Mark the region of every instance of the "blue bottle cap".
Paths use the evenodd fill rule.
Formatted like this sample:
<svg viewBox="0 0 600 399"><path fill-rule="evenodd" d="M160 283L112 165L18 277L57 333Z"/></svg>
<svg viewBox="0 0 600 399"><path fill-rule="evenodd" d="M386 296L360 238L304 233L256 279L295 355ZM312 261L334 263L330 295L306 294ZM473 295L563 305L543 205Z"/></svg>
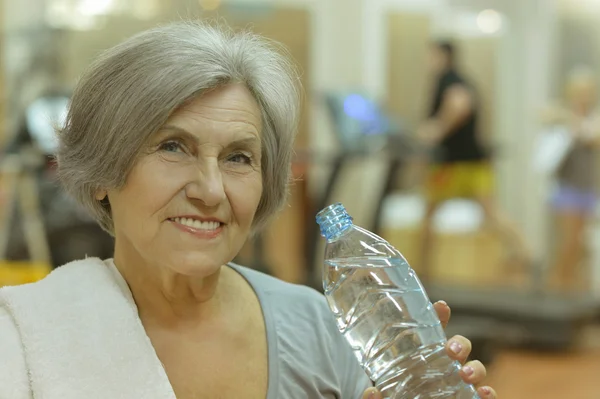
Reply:
<svg viewBox="0 0 600 399"><path fill-rule="evenodd" d="M317 214L316 219L321 231L321 235L329 241L338 237L353 225L353 220L341 203L335 203L323 209Z"/></svg>

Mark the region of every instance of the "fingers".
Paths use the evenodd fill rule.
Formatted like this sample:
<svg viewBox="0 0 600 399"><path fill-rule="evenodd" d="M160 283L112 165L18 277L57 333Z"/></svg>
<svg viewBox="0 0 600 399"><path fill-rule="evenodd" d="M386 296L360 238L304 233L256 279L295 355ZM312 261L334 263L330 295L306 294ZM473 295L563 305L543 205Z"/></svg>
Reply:
<svg viewBox="0 0 600 399"><path fill-rule="evenodd" d="M433 305L435 310L436 310L438 317L439 318L443 328L445 329L450 319L451 314L451 310L449 306L443 301L438 301Z"/></svg>
<svg viewBox="0 0 600 399"><path fill-rule="evenodd" d="M446 349L449 356L454 360L456 360L463 364L465 363L472 350L471 342L463 336L457 335L450 339L446 344Z"/></svg>
<svg viewBox="0 0 600 399"><path fill-rule="evenodd" d="M477 391L480 397L480 399L496 399L497 397L495 390L489 387L482 387L477 389Z"/></svg>
<svg viewBox="0 0 600 399"><path fill-rule="evenodd" d="M383 399L382 394L375 388L368 388L363 395L362 399Z"/></svg>
<svg viewBox="0 0 600 399"><path fill-rule="evenodd" d="M467 383L474 385L480 384L486 377L487 372L485 366L479 361L471 361L466 363L460 372L461 378ZM480 399L496 399L497 397L495 390L490 387L485 386L477 389ZM468 350L463 349L458 353L467 352L465 359L470 351L470 342L463 337L457 336L448 342L456 342L464 348L468 348ZM362 399L383 399L382 394L375 388L369 388L364 393Z"/></svg>
<svg viewBox="0 0 600 399"><path fill-rule="evenodd" d="M461 376L465 382L475 385L480 385L486 377L487 372L485 366L479 361L472 361L465 364L460 373Z"/></svg>

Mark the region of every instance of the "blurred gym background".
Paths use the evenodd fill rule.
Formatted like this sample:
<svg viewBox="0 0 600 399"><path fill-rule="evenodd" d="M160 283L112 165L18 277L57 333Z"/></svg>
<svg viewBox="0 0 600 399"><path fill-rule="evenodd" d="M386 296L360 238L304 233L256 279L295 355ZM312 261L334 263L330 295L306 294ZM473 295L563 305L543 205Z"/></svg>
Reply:
<svg viewBox="0 0 600 399"><path fill-rule="evenodd" d="M288 281L319 287L323 245L313 220L317 210L333 202L343 202L359 225L377 232L402 251L424 281L432 300L445 299L454 310L448 334L462 334L474 340L474 355L489 365L489 381L502 398L597 399L600 383L593 375L600 367L600 222L595 201L595 184L590 183L591 212L565 212L554 201L560 169L575 145L564 133L571 125L560 119L580 99L596 110L595 74L600 78L600 0L18 0L1 0L0 157L0 286L39 280L53 268L83 256L111 257L112 240L60 190L54 179L54 128L64 117L70 93L80 73L98 52L137 32L164 22L183 18L220 19L239 29L249 29L285 44L301 70L305 94L289 205L267 230L247 245L238 261ZM516 257L487 223L482 205L468 196L444 199L431 217L432 246L425 248L429 259L426 266L422 258L423 227L428 205L425 190L431 153L419 134L430 113L438 79L429 68L432 47L441 41L454 45L456 67L477 90L478 133L491 154L494 206L513 222L529 251L528 258ZM588 163L577 171L595 183L595 147L590 145ZM568 268L556 264L566 255Z"/></svg>

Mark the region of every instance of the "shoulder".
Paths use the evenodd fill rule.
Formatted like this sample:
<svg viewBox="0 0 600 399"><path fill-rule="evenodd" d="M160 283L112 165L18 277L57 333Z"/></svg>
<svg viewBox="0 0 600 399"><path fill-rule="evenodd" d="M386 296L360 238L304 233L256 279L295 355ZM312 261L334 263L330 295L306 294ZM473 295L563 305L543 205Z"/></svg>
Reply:
<svg viewBox="0 0 600 399"><path fill-rule="evenodd" d="M39 306L55 300L58 296L65 295L67 286L75 286L74 281L79 281L80 277L94 271L99 264L104 264L98 259L87 259L71 263L56 269L43 279L34 283L15 286L0 287L0 398L23 399L31 397L29 382L28 369L20 332L23 327L19 328L17 313L22 316L36 312Z"/></svg>
<svg viewBox="0 0 600 399"><path fill-rule="evenodd" d="M337 346L345 344L337 328L335 320L324 296L319 292L307 286L285 282L276 278L254 270L234 265L235 269L250 283L259 299L267 326L277 333L268 338L286 342L286 345L294 351L299 350L302 356L309 356L313 357L335 351Z"/></svg>
<svg viewBox="0 0 600 399"><path fill-rule="evenodd" d="M23 399L27 399L31 397L28 375L23 349L18 331L11 315L0 300L0 398Z"/></svg>
<svg viewBox="0 0 600 399"><path fill-rule="evenodd" d="M30 318L32 323L42 322L38 319L45 313L42 309L52 308L54 304L71 304L81 297L74 296L71 291L82 290L90 290L93 283L105 268L99 267L105 263L95 257L69 263L54 270L46 277L34 283L15 286L8 286L0 288L0 397L18 398L19 396L4 395L3 389L20 384L22 373L27 378L25 358L21 337L21 331L26 330L27 323ZM64 310L64 307L54 306L60 310Z"/></svg>
<svg viewBox="0 0 600 399"><path fill-rule="evenodd" d="M17 286L5 287L0 290L5 298L23 297L24 296L33 295L33 299L49 295L53 296L57 290L63 291L67 287L75 288L78 286L71 283L76 282L89 285L89 284L111 275L110 271L105 262L97 258L87 258L68 263L55 269L44 278L36 282Z"/></svg>
<svg viewBox="0 0 600 399"><path fill-rule="evenodd" d="M238 265L234 265L235 269L239 271L249 282L253 287L262 301L268 301L268 305L274 307L277 312L283 312L289 315L290 313L297 317L301 317L301 321L304 315L314 321L317 318L330 324L334 321L325 298L321 293L310 287L286 282L263 273L247 268Z"/></svg>
<svg viewBox="0 0 600 399"><path fill-rule="evenodd" d="M445 91L449 89L460 88L472 90L473 88L466 78L458 72L454 70L450 70L443 75L440 79L440 85L442 90Z"/></svg>
<svg viewBox="0 0 600 399"><path fill-rule="evenodd" d="M445 80L451 83L462 83L466 84L467 80L462 74L455 70L449 70L444 76L444 80Z"/></svg>
<svg viewBox="0 0 600 399"><path fill-rule="evenodd" d="M309 397L317 397L327 392L341 398L361 398L365 389L372 385L367 376L360 366L350 346L339 331L334 317L323 294L307 286L288 283L256 271L236 266L257 292L265 315L265 321L277 334L268 339L277 341L277 354L282 384L289 383L292 390L299 386L314 387L317 391L301 392Z"/></svg>

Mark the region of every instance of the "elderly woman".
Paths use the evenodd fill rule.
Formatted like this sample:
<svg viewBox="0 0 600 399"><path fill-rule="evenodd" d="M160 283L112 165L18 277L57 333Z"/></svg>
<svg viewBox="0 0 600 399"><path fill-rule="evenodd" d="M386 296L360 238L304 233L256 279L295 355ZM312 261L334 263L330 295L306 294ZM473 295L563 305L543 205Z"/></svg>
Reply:
<svg viewBox="0 0 600 399"><path fill-rule="evenodd" d="M379 397L338 330L323 297L307 287L292 285L231 263L251 233L265 225L285 203L293 144L299 112L298 78L286 57L260 37L196 23L176 23L141 33L99 56L81 79L74 93L66 125L60 134L59 169L66 189L92 212L102 227L115 236L114 260L89 258L64 265L39 283L0 290L0 398L88 399L247 398L344 398ZM448 354L464 363L470 351L470 341L457 336L448 343ZM478 362L469 362L462 371L465 381L478 384L484 378L485 368ZM444 324L451 310L444 303L435 305ZM482 398L495 398L495 393L488 387L478 389Z"/></svg>

